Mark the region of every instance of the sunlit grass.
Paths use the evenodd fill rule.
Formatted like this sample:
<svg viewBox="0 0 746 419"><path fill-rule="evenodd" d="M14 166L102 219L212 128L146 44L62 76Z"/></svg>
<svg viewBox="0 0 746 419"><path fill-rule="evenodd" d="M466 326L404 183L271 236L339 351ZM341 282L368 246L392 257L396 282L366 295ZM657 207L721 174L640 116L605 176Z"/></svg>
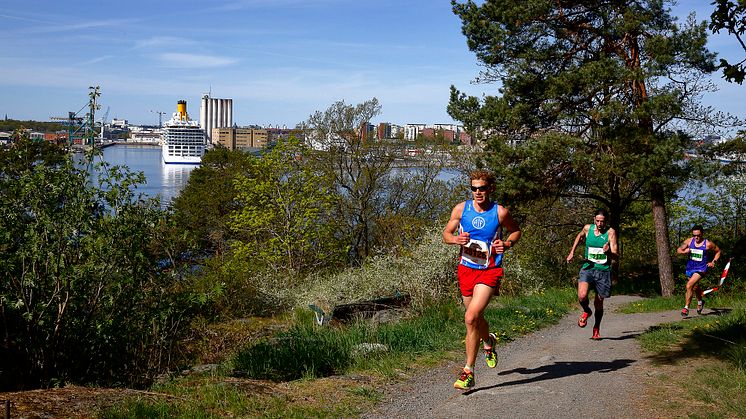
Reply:
<svg viewBox="0 0 746 419"><path fill-rule="evenodd" d="M668 297L656 297L633 302L626 304L618 309L619 312L628 314L632 313L655 312L674 310L680 311L684 307L685 298L684 294ZM739 294L724 294L714 293L705 298L705 306L707 311L722 309L726 309L733 306L742 300ZM697 302L696 298L693 298L690 307L690 314L694 313Z"/></svg>
<svg viewBox="0 0 746 419"><path fill-rule="evenodd" d="M691 412L693 417L746 417L746 302L736 296L725 296L707 301L718 305L718 310L709 315L697 316L684 321L679 321L655 326L639 337L640 345L646 350L653 353L652 358L655 364L682 365L694 363L698 366L694 375L681 372L680 375L688 377L680 384L686 389L689 399L704 403L708 406L707 411ZM668 301L659 301L645 307L667 307ZM692 362L683 363L684 359Z"/></svg>

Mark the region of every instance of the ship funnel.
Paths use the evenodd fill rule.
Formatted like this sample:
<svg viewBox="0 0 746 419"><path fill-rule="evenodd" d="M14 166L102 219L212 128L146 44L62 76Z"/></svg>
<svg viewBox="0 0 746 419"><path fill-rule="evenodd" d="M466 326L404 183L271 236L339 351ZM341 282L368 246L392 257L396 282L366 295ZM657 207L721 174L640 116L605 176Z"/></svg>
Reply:
<svg viewBox="0 0 746 419"><path fill-rule="evenodd" d="M184 100L179 100L177 103L177 112L179 120L184 121L188 120L187 109L187 102Z"/></svg>

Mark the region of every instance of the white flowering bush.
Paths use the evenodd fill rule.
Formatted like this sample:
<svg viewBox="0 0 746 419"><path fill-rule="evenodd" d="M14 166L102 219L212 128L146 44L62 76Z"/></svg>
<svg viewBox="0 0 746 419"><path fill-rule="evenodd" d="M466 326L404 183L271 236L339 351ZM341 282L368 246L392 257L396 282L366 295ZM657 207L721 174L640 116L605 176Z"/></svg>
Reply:
<svg viewBox="0 0 746 419"><path fill-rule="evenodd" d="M420 308L434 301L457 297L456 270L455 259L457 252L455 247L443 244L440 231L432 228L417 243L413 243L406 256L385 255L374 257L362 267L348 269L335 275L310 277L307 281L305 289L298 289L297 303L298 307L306 307L313 303L328 312L336 305L369 300L401 294L412 297L412 307Z"/></svg>

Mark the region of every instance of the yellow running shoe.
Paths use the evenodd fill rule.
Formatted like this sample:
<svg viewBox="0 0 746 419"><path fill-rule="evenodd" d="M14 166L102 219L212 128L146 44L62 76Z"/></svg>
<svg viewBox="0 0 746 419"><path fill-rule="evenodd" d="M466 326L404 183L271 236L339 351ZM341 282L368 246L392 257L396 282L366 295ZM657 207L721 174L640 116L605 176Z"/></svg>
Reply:
<svg viewBox="0 0 746 419"><path fill-rule="evenodd" d="M459 379L454 383L454 387L458 389L466 389L470 388L474 386L474 375L472 371L462 370Z"/></svg>
<svg viewBox="0 0 746 419"><path fill-rule="evenodd" d="M484 349L485 357L485 362L489 368L495 368L497 364L497 356L495 352L495 348L497 341L495 333L488 333L491 341L491 345L490 349Z"/></svg>

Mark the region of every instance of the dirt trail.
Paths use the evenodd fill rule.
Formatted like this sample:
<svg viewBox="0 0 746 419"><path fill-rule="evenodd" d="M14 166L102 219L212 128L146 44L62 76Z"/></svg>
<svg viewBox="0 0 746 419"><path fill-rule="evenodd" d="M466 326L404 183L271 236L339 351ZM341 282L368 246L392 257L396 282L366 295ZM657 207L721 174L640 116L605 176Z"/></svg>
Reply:
<svg viewBox="0 0 746 419"><path fill-rule="evenodd" d="M556 325L523 337L498 348L499 363L495 369L488 369L480 356L475 370L476 388L464 392L454 389L452 385L463 365L453 363L419 375L410 381L387 392L385 399L375 411L364 416L368 418L387 417L425 417L452 418L457 417L512 418L571 417L596 418L623 417L649 417L641 402L646 372L650 366L642 354L635 338L652 325L680 320L679 312L627 314L616 313L615 308L640 298L628 296L613 296L606 301L600 341L591 340L593 317L589 318L588 327L580 329L576 324L579 311L570 313Z"/></svg>

